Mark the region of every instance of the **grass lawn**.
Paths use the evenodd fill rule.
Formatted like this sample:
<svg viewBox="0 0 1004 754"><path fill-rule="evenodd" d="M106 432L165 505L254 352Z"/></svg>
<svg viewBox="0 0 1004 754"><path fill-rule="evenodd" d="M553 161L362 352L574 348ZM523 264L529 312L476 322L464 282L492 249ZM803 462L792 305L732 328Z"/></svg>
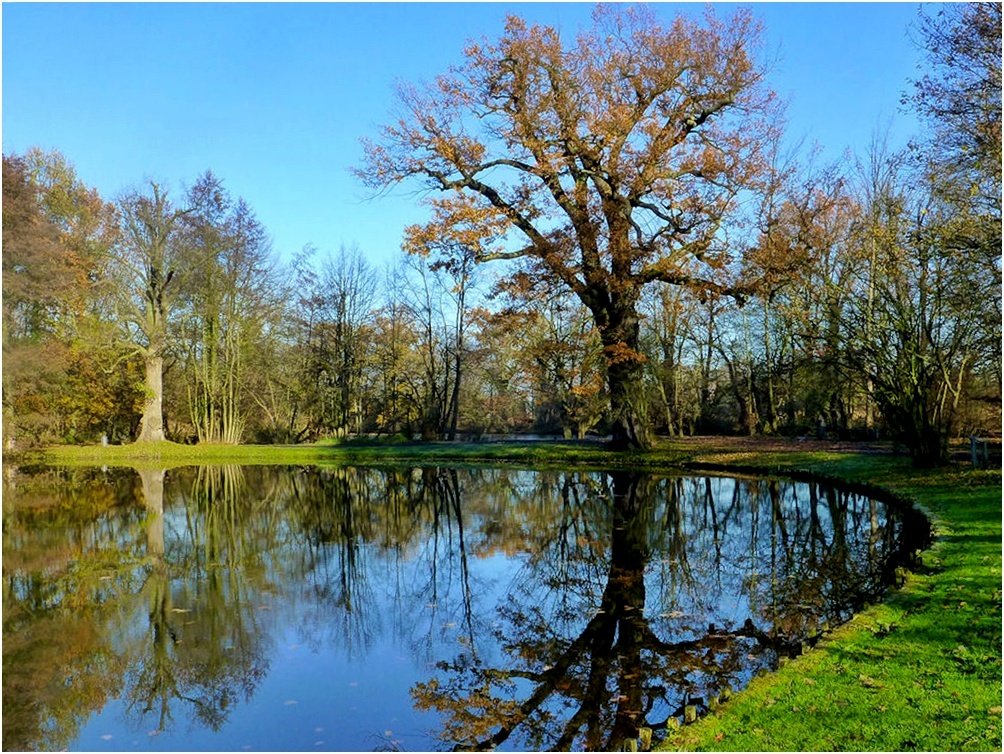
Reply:
<svg viewBox="0 0 1004 754"><path fill-rule="evenodd" d="M1001 635L1002 488L1000 471L979 471L963 466L915 472L906 458L879 452L864 453L829 443L706 438L664 442L651 452L613 455L599 447L560 443L467 445L463 444L209 447L172 445L52 449L44 457L48 463L171 466L201 463L262 463L285 464L513 463L531 466L567 465L571 462L600 466L627 465L654 468L670 466L785 472L806 471L864 485L914 501L935 523L937 540L902 587L831 633L811 651L769 676L756 678L749 687L709 716L670 734L664 749L765 751L836 750L1001 751L1002 648Z"/></svg>

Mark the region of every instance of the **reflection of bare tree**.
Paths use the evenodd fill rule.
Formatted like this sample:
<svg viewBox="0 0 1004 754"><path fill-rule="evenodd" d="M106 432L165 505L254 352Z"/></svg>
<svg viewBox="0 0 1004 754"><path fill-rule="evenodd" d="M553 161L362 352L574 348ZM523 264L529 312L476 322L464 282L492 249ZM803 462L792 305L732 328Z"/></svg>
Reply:
<svg viewBox="0 0 1004 754"><path fill-rule="evenodd" d="M323 643L341 647L349 657L365 655L380 630L381 617L367 572L368 551L362 544L373 539L379 528L373 526L374 510L369 506L378 487L378 477L371 470L348 467L301 473L297 475L290 502L292 514L305 540L304 545L294 551L300 560L298 568L304 580L303 588L305 603L300 620L300 636L308 645L317 648Z"/></svg>
<svg viewBox="0 0 1004 754"><path fill-rule="evenodd" d="M873 545L877 523L866 500L820 487L805 501L790 483L773 480L656 480L648 474L609 473L610 487L592 481L579 506L554 506L549 525L536 532L537 548L498 613L504 623L493 632L507 656L502 662L485 662L469 651L438 664L439 674L411 689L417 708L437 711L442 722L437 737L457 749L490 750L516 737L521 748L619 750L644 727L658 729L689 704L705 706L704 698L723 687L741 684L758 667L773 665L779 655L795 653L823 620L847 612L850 596L882 584L871 558L881 550L887 559L892 543L887 532L883 548ZM714 585L733 601L745 589L753 612L741 614L717 608L705 592ZM605 532L606 548L574 534L586 520ZM573 499L571 474L556 483L558 501ZM656 584L657 604L645 605L650 581ZM588 582L601 562L607 565L592 588ZM609 513L602 527L596 512L601 506ZM833 586L834 575L851 586ZM678 612L665 613L669 602Z"/></svg>
<svg viewBox="0 0 1004 754"><path fill-rule="evenodd" d="M490 749L505 743L519 728L528 748L568 749L578 745L590 750L617 750L643 726L659 725L651 716L660 713L664 725L669 703L669 687L686 685L688 674L734 670L751 647L741 632L727 633L711 629L706 636L675 642L664 641L655 634L645 613L646 592L645 571L650 559L649 538L656 484L649 474L611 473L608 565L599 600L584 626L570 639L555 632L555 623L529 599L533 587L516 596L501 610L508 624L497 632L513 662L506 668L488 667L465 655L440 666L449 675L416 685L412 694L419 709L436 709L443 718L442 738L462 749Z"/></svg>
<svg viewBox="0 0 1004 754"><path fill-rule="evenodd" d="M143 588L148 604L149 630L141 646L136 649L136 662L127 683L128 710L140 720L153 713L158 731L165 731L172 719L171 708L175 699L189 703L201 723L215 730L224 725L234 701L249 698L268 668L262 626L258 625L257 610L242 596L250 586L247 565L258 556L247 546L250 524L242 510L243 473L238 466L198 470L187 492L186 533L197 556L183 567L203 571L195 589L173 581L179 567L171 564L165 540L164 499L164 470L139 471L147 512L146 535L150 571Z"/></svg>
<svg viewBox="0 0 1004 754"><path fill-rule="evenodd" d="M238 700L250 698L268 667L273 638L288 621L312 647L362 660L387 643L420 666L428 662L429 679L411 688L416 708L438 712L439 737L447 746L616 749L647 727L656 729L726 684L734 687L813 635L822 620L844 617L864 595L880 588L901 525L871 501L815 483L798 486L779 480L655 477L646 474L475 469L296 469L220 467L139 473L146 515L124 504L89 530L95 552L114 552L107 570L93 570L86 587L113 607L113 639L93 644L102 668L119 668L101 687L124 689L134 722L162 730L180 713L212 728L220 727ZM29 614L57 601L72 606L90 595L5 572L4 613L36 631L41 624Z"/></svg>

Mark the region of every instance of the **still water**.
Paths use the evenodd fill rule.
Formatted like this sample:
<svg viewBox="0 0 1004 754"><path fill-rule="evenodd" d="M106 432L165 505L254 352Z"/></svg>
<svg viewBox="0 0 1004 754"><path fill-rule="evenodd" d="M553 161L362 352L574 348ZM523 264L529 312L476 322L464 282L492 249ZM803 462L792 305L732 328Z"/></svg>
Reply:
<svg viewBox="0 0 1004 754"><path fill-rule="evenodd" d="M660 731L689 704L701 709L726 686L739 690L758 670L772 666L885 589L891 569L920 544L913 514L815 482L618 472L429 468L408 469L216 466L155 471L38 469L7 472L3 497L3 749L8 750L434 750L460 748L618 750L644 726Z"/></svg>

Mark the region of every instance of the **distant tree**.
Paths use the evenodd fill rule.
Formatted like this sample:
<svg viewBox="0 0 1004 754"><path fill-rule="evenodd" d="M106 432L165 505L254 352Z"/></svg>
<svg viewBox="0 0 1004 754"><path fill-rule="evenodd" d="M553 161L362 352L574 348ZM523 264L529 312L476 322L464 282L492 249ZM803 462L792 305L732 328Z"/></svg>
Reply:
<svg viewBox="0 0 1004 754"><path fill-rule="evenodd" d="M340 434L361 433L364 414L362 385L367 335L377 288L376 272L357 245L339 247L338 255L331 255L322 263L321 272L322 297L325 315L320 328L323 346L320 354L330 393L331 414L329 427Z"/></svg>
<svg viewBox="0 0 1004 754"><path fill-rule="evenodd" d="M388 272L383 286L385 302L373 312L372 339L366 355L366 368L373 374L369 379L374 395L373 418L375 431L391 434L403 433L410 439L422 414L422 371L419 350L420 337L405 288L404 269L392 267Z"/></svg>
<svg viewBox="0 0 1004 754"><path fill-rule="evenodd" d="M863 215L858 230L857 253L860 259L844 316L843 360L850 375L864 375L870 386L871 395L889 430L906 446L916 467L930 467L947 461L948 440L953 436L959 406L975 360L979 357L985 295L993 295L986 271L969 256L952 247L950 230L956 208L934 189L940 178L929 172L912 172L904 155L872 154L871 182L862 198Z"/></svg>
<svg viewBox="0 0 1004 754"><path fill-rule="evenodd" d="M189 390L189 412L199 441L237 443L244 437L248 414L254 402L248 395L252 366L267 366L254 358L269 334L269 327L279 309L281 298L274 284L271 244L267 231L244 200L232 197L220 178L207 171L189 190L185 201L189 209L181 220L179 241L186 256L188 274L182 288L183 339Z"/></svg>
<svg viewBox="0 0 1004 754"><path fill-rule="evenodd" d="M764 69L757 61L761 29L746 9L723 21L709 10L702 24L680 16L664 29L648 9L597 7L594 26L568 47L554 28L531 26L511 15L499 41L468 44L465 62L426 87L402 86L398 93L404 116L394 125L385 127L378 142L365 142L366 158L356 174L373 190L385 190L407 179L446 193L429 233L466 222L476 213L506 231L500 241L477 248L477 261L507 259L521 262L507 282L516 293L530 286L561 285L574 293L592 314L604 348L615 445L626 448L649 445L643 402L643 358L639 351L639 297L646 284L661 281L702 291L742 295L749 285L728 273L734 255L721 244L721 232L743 191L755 189L763 170L762 146L781 125L775 97L764 85Z"/></svg>
<svg viewBox="0 0 1004 754"><path fill-rule="evenodd" d="M646 366L655 397L649 401L654 426L663 428L669 435L684 435L688 424L692 428L697 412L693 410L696 403L684 394L686 359L690 350L688 341L692 340L694 304L680 287L664 284L658 284L649 288L643 301L642 349L646 356Z"/></svg>
<svg viewBox="0 0 1004 754"><path fill-rule="evenodd" d="M495 312L484 307L478 307L471 312L474 325L471 372L472 378L472 398L466 402L468 413L465 426L474 433L504 433L528 430L532 423L531 409L532 397L531 379L525 369L526 353L526 333L532 313L507 309Z"/></svg>
<svg viewBox="0 0 1004 754"><path fill-rule="evenodd" d="M916 169L929 176L931 189L941 202L952 207L939 230L944 254L967 257L971 275L976 274L984 283L971 293L970 305L979 311L979 354L974 361L974 383L968 393L980 396L992 414L985 420L993 429L999 427L1002 383L1001 348L1002 149L1001 113L1002 103L1002 4L986 2L947 4L933 16L921 15L919 44L928 56L927 74L914 83L914 91L907 101L923 119L928 131L915 147Z"/></svg>
<svg viewBox="0 0 1004 754"><path fill-rule="evenodd" d="M914 92L906 101L926 120L930 128L931 146L951 164L957 177L968 174L971 180L981 175L991 179L989 199L999 204L999 192L993 192L993 182L1000 183L1002 159L1001 113L1002 109L1002 6L999 2L947 3L933 17L921 13L917 44L925 51L928 59L925 76L914 82Z"/></svg>
<svg viewBox="0 0 1004 754"><path fill-rule="evenodd" d="M465 220L447 224L430 233L430 226L411 226L406 229L404 247L406 251L423 259L436 278L434 283L446 295L440 299L446 305L442 312L447 360L443 370L445 380L443 396L444 407L440 434L446 439L455 439L460 415L460 398L465 375L470 321L471 295L475 292L477 281L476 267L479 251L486 241L494 238L491 228L482 224L475 213L472 217L473 222ZM437 211L442 208L437 202Z"/></svg>
<svg viewBox="0 0 1004 754"><path fill-rule="evenodd" d="M418 416L419 433L426 440L446 438L453 423L453 406L450 402L458 397L460 374L458 370L457 311L448 278L441 270L429 265L420 255L407 258L405 282L402 289L407 321L414 331L414 356L407 374L409 385L408 393Z"/></svg>
<svg viewBox="0 0 1004 754"><path fill-rule="evenodd" d="M157 182L151 182L145 191L134 190L124 194L118 203L120 222L120 238L111 250L110 271L116 305L124 333L124 339L143 359L145 371L145 398L137 441L152 442L164 440L163 399L164 360L169 344L168 320L173 313L180 288L178 276L186 270L178 236L180 220L187 211L173 207L166 191Z"/></svg>
<svg viewBox="0 0 1004 754"><path fill-rule="evenodd" d="M603 376L603 355L602 346L592 319L579 302L566 294L537 299L529 308L521 356L524 371L530 377L534 393L535 429L547 432L559 428L566 438L583 438L604 419L606 394Z"/></svg>
<svg viewBox="0 0 1004 754"><path fill-rule="evenodd" d="M289 381L295 386L290 394L292 400L291 433L297 439L361 432L369 415L379 413L374 406L368 406L364 387L365 371L371 362L373 311L378 282L376 273L360 249L353 244L317 260L317 249L309 244L294 260L293 271L295 278L291 295L292 348Z"/></svg>

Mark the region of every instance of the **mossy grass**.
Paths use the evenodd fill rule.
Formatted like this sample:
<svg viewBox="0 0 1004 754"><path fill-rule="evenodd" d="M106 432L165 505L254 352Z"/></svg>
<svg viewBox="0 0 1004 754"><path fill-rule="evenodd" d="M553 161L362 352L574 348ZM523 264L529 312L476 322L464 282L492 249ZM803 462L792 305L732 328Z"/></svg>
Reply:
<svg viewBox="0 0 1004 754"><path fill-rule="evenodd" d="M979 471L961 465L926 471L913 470L906 458L888 453L863 453L818 444L705 439L668 441L645 453L612 454L596 443L352 443L300 446L187 446L168 443L90 448L53 448L33 460L62 465L176 466L198 464L510 464L547 467L562 466L715 469L777 474L812 474L869 487L878 493L915 502L933 521L937 539L902 586L833 631L811 651L773 673L753 680L749 687L694 723L668 732L662 748L691 750L792 751L858 750L1001 751L1001 610L1002 500L1000 471Z"/></svg>

